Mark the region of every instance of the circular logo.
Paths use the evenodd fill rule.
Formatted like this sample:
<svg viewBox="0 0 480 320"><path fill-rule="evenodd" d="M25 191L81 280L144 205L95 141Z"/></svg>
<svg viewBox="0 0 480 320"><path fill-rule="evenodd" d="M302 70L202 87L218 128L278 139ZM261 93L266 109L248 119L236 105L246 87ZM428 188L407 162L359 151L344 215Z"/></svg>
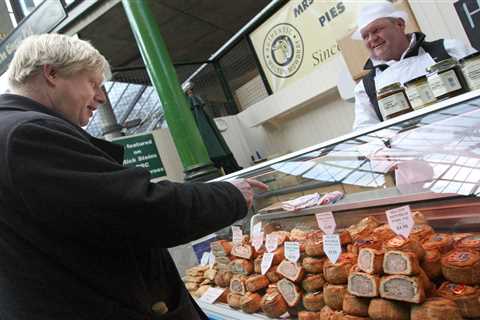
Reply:
<svg viewBox="0 0 480 320"><path fill-rule="evenodd" d="M296 73L300 67L303 61L304 51L304 47L303 40L298 30L290 24L286 23L282 23L273 27L266 35L263 46L263 55L264 61L268 69L276 76L282 78L286 78L290 77Z"/></svg>

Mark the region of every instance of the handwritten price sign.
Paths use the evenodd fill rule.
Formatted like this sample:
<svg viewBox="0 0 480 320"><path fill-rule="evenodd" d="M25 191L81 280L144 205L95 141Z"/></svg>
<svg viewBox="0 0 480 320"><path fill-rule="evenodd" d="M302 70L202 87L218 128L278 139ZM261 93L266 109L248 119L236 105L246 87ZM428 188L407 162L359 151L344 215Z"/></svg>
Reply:
<svg viewBox="0 0 480 320"><path fill-rule="evenodd" d="M397 235L401 235L407 238L413 229L414 223L410 208L409 206L403 206L395 209L387 210L386 213L388 221L390 227Z"/></svg>
<svg viewBox="0 0 480 320"><path fill-rule="evenodd" d="M323 213L318 213L315 215L319 228L326 234L333 234L333 231L334 233L336 227L336 223L334 218L332 212L321 212Z"/></svg>
<svg viewBox="0 0 480 320"><path fill-rule="evenodd" d="M341 252L342 252L340 238L338 234L326 234L328 235L323 235L323 248L325 253L329 259L332 263L336 263L336 262L340 256Z"/></svg>

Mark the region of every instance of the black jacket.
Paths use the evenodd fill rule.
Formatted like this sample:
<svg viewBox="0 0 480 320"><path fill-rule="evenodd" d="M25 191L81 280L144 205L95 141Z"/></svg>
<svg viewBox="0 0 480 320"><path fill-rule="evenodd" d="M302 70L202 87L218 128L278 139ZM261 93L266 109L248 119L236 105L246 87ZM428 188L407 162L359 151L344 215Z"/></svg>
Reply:
<svg viewBox="0 0 480 320"><path fill-rule="evenodd" d="M185 243L220 229L245 216L247 209L242 194L229 183L183 184L168 182L150 183L148 170L140 168L126 168L121 165L123 150L117 145L91 137L84 131L33 100L15 95L0 95L0 320L100 319L131 320L160 319L207 319L186 291L166 248ZM165 301L170 311L166 316L151 316L151 305L158 301Z"/></svg>

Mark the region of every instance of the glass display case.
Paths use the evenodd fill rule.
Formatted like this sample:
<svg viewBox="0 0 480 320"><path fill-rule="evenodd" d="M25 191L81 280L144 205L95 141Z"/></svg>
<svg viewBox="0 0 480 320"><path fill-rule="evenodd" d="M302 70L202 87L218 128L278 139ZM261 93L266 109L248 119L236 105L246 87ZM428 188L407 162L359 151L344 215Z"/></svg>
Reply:
<svg viewBox="0 0 480 320"><path fill-rule="evenodd" d="M374 217L380 223L387 223L386 210L407 205L414 211L419 211L436 233L459 234L468 234L478 238L480 234L480 202L477 197L480 191L480 90L476 90L384 122L364 130L355 132L258 165L219 179L224 180L243 178L254 178L269 185L268 191L256 195L253 208L248 217L237 224L243 226L243 232L247 233L260 222L265 233L281 230L288 231L295 229L308 232L319 228L315 214L329 211L333 213L337 227L336 232L340 232L368 217ZM199 301L202 308L216 319L268 319L265 315L258 314L250 315L236 311L223 304L207 304ZM292 203L286 202L303 196L311 197L307 207L291 211ZM480 280L476 280L470 285L479 287ZM227 238L231 230L225 229L223 233ZM325 198L331 203L320 204ZM480 255L480 245L474 248ZM298 201L293 204L301 206L303 202Z"/></svg>

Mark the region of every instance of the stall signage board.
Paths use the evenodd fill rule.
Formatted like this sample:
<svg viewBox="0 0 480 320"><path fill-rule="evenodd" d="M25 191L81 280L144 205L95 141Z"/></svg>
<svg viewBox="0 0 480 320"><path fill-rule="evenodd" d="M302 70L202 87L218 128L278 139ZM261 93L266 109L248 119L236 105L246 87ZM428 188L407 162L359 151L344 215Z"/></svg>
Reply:
<svg viewBox="0 0 480 320"><path fill-rule="evenodd" d="M411 211L409 206L403 206L395 209L387 210L386 213L388 221L390 227L397 235L401 235L406 238L408 237L414 225L414 221L412 216Z"/></svg>
<svg viewBox="0 0 480 320"><path fill-rule="evenodd" d="M339 48L336 41L344 36L355 27L357 14L362 2L348 1L330 1L296 0L289 1L272 16L249 35L256 53L266 77L274 93L309 74L323 64L331 60L339 55Z"/></svg>
<svg viewBox="0 0 480 320"><path fill-rule="evenodd" d="M166 172L162 163L152 134L144 134L135 136L116 139L112 142L122 145L124 148L124 159L123 164L128 167L142 167L149 170L152 178L156 178L166 176Z"/></svg>
<svg viewBox="0 0 480 320"><path fill-rule="evenodd" d="M480 36L479 38L480 30L480 0L459 0L454 4L457 14L470 41L473 47L480 51Z"/></svg>
<svg viewBox="0 0 480 320"><path fill-rule="evenodd" d="M0 43L0 74L4 73L13 57L14 53L20 44L22 40L32 35L37 34L48 33L67 17L67 14L60 0L47 0L49 1L44 1L31 13Z"/></svg>

